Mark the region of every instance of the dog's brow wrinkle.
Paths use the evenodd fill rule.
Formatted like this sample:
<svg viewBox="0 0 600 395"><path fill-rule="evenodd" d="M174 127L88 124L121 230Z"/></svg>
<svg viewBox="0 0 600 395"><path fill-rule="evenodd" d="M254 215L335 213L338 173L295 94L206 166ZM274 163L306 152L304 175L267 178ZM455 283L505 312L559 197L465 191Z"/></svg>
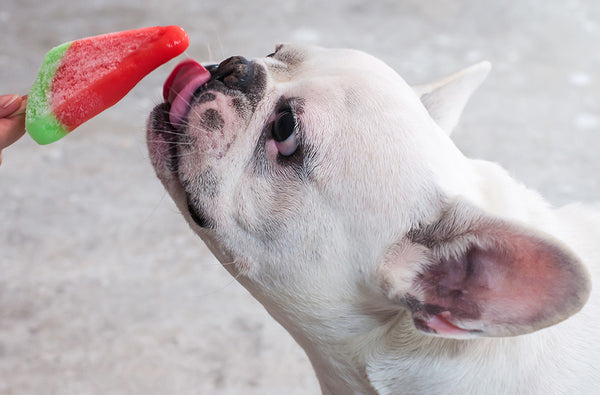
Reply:
<svg viewBox="0 0 600 395"><path fill-rule="evenodd" d="M295 96L291 97L281 96L278 100L275 106L275 112L278 112L284 109L291 108L296 116L301 116L304 112L304 108L305 102L304 98Z"/></svg>

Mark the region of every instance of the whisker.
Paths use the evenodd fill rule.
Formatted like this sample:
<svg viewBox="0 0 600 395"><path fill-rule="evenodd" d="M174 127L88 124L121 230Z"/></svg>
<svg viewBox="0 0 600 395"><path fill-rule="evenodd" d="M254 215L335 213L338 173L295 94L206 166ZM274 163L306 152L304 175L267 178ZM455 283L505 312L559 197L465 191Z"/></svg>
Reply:
<svg viewBox="0 0 600 395"><path fill-rule="evenodd" d="M209 61L210 62L214 61L213 60L212 50L209 42L208 44L207 42L206 47L207 45L207 50Z"/></svg>
<svg viewBox="0 0 600 395"><path fill-rule="evenodd" d="M159 130L154 130L157 132L163 134L168 134L178 136L184 136L185 134L185 133L168 129L163 129Z"/></svg>
<svg viewBox="0 0 600 395"><path fill-rule="evenodd" d="M188 156L197 154L197 152L193 151L189 152L181 153L178 153L172 156L174 158L180 158Z"/></svg>
<svg viewBox="0 0 600 395"><path fill-rule="evenodd" d="M219 33L217 30L216 34L217 38L221 52L221 58L225 58L225 52L224 47Z"/></svg>
<svg viewBox="0 0 600 395"><path fill-rule="evenodd" d="M203 294L200 296L209 296L222 291L237 281L239 277L243 274L240 270L231 280L222 286L210 291ZM218 262L214 264L213 263L207 265L220 265L225 266L234 265L236 264L236 260L235 260L231 262L220 263Z"/></svg>
<svg viewBox="0 0 600 395"><path fill-rule="evenodd" d="M178 97L183 97L181 96L180 96L180 92L177 92L176 94ZM172 86L170 89L171 92L174 92L175 91ZM184 99L187 103L185 104L189 104L189 101L188 100L184 98Z"/></svg>
<svg viewBox="0 0 600 395"><path fill-rule="evenodd" d="M189 142L167 142L170 144L184 146L191 146L193 145ZM153 143L160 143L163 141L159 140L148 140L148 142Z"/></svg>
<svg viewBox="0 0 600 395"><path fill-rule="evenodd" d="M210 296L217 293L222 291L230 286L235 283L239 275L238 273L238 275L231 279L229 282L222 286L211 291L201 294L200 297L203 297Z"/></svg>

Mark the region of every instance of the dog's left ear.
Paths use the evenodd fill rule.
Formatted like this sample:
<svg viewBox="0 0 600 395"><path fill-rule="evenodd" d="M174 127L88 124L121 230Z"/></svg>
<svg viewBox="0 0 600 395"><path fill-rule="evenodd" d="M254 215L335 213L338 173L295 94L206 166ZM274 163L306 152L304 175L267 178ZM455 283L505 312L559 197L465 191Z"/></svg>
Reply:
<svg viewBox="0 0 600 395"><path fill-rule="evenodd" d="M388 298L410 310L416 328L424 332L445 337L461 338L479 336L509 336L527 333L558 323L580 310L587 300L591 289L590 277L584 265L565 245L550 236L516 223L494 217L466 203L460 201L448 206L434 223L416 228L388 249L379 266L377 274L379 283Z"/></svg>
<svg viewBox="0 0 600 395"><path fill-rule="evenodd" d="M436 122L447 134L451 134L457 123L468 100L476 89L477 89L489 73L491 65L488 61L479 63L446 77L427 84L414 86L412 87L431 116Z"/></svg>

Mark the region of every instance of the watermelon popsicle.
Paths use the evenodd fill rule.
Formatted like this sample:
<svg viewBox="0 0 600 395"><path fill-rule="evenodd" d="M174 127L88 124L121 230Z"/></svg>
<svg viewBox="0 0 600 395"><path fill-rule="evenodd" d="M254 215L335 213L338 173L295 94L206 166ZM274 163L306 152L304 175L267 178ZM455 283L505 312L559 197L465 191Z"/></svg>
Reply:
<svg viewBox="0 0 600 395"><path fill-rule="evenodd" d="M26 116L26 130L38 144L47 144L58 140L80 125L118 102L144 77L159 66L185 51L189 44L189 36L180 26L156 26L145 28L112 33L80 39L62 44L50 50L47 54L29 94Z"/></svg>

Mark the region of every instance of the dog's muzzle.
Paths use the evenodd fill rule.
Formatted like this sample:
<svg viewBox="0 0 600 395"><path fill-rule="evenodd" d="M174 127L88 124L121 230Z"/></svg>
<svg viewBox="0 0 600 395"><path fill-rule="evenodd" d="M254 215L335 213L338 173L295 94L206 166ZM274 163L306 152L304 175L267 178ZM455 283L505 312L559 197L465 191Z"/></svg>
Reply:
<svg viewBox="0 0 600 395"><path fill-rule="evenodd" d="M169 121L176 128L183 124L193 100L202 90L214 90L226 93L238 92L246 96L251 106L255 107L262 94L265 79L263 70L257 71L257 65L240 56L233 56L216 65L203 66L191 59L185 60L178 64L167 79L163 88L164 101L170 104Z"/></svg>

